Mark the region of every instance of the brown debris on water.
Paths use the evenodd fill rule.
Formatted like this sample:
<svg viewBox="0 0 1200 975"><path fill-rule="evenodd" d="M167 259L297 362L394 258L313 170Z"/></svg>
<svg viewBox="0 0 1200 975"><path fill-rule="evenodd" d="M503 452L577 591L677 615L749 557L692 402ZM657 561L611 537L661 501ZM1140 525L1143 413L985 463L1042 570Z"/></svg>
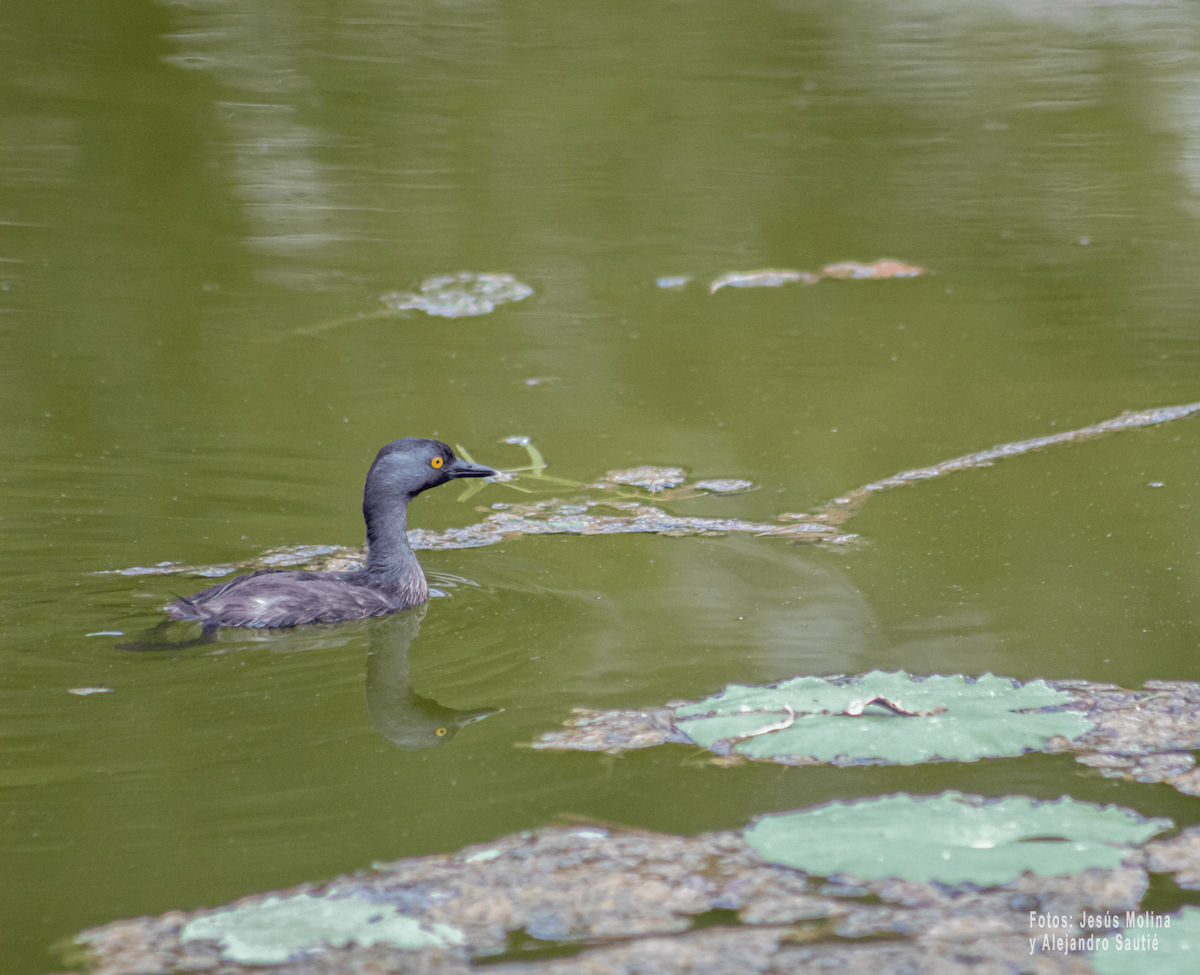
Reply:
<svg viewBox="0 0 1200 975"><path fill-rule="evenodd" d="M546 829L509 836L453 854L405 859L323 884L249 897L223 908L117 922L84 932L75 940L91 949L91 975L170 975L184 971L231 975L389 975L393 973L456 975L479 971L552 975L625 975L689 971L726 975L834 970L871 975L927 970L954 975L1008 971L1019 960L1023 971L1046 975L1090 971L1086 955L1029 951L1029 910L1074 915L1134 910L1147 887L1147 874L1139 865L1066 877L1025 876L1006 885L984 889L889 879L863 881L845 874L825 879L764 862L735 831L689 837L621 831L589 825ZM236 960L222 941L180 939L190 922L303 894L335 903L352 898L398 912L424 926L446 925L462 934L463 943L406 950L388 943L298 946L288 962L253 965ZM524 947L539 947L539 955L522 957Z"/></svg>
<svg viewBox="0 0 1200 975"><path fill-rule="evenodd" d="M927 268L889 259L882 259L866 266L857 262L843 262L826 265L819 273L819 277L824 278L861 280L868 279L878 280L893 278L910 278L928 274Z"/></svg>
<svg viewBox="0 0 1200 975"><path fill-rule="evenodd" d="M729 272L711 281L709 289L711 295L726 287L748 288L753 287L779 287L790 283L815 284L825 278L849 280L876 280L917 277L928 273L926 268L890 259L881 259L869 265L851 261L828 264L816 273L799 270L768 269L746 272Z"/></svg>

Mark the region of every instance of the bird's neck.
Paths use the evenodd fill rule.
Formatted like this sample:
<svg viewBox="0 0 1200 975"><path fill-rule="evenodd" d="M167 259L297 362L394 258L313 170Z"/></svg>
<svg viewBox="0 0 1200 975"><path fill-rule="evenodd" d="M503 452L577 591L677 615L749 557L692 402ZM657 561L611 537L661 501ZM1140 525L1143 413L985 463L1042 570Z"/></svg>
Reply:
<svg viewBox="0 0 1200 975"><path fill-rule="evenodd" d="M403 605L415 605L428 599L428 587L424 574L407 538L407 505L400 505L382 513L373 513L367 517L367 538L368 548L365 572L368 583L373 587L396 592Z"/></svg>

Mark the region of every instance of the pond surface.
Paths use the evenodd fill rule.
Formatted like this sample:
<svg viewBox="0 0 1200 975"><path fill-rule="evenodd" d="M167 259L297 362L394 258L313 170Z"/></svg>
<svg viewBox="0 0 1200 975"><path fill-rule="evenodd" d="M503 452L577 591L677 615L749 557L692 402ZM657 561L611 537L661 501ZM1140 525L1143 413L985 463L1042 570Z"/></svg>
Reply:
<svg viewBox="0 0 1200 975"><path fill-rule="evenodd" d="M571 813L681 833L744 825L754 814L906 789L1113 802L1184 825L1200 821L1200 801L1167 788L1108 781L1063 755L902 768L711 768L681 745L612 757L517 748L582 708L633 707L709 695L727 684L877 669L1116 681L1200 678L1200 420L1183 420L1029 454L874 497L848 526L858 541L824 548L766 536L544 535L420 556L445 598L433 600L414 637L399 618L273 634L223 632L217 644L151 654L115 647L160 622L165 602L210 580L102 573L170 561L195 566L252 559L273 546L361 544L361 482L378 447L405 435L462 443L481 464L521 467L526 453L503 439L528 435L559 477L585 483L640 464L683 468L693 479L748 479L756 490L659 503L670 515L772 522L882 477L1002 443L1074 429L1133 410L1200 400L1200 123L1200 19L1194 7L1002 3L619 2L568 9L550 2L155 3L109 0L66 9L33 0L8 0L0 10L0 410L3 559L0 592L0 970L16 975L52 970L54 941L114 918L189 909L411 855L451 850ZM459 712L503 709L420 751L398 747L380 731L369 654L401 654L410 637L405 691ZM432 276L505 274L534 292L480 314L446 318L408 300ZM921 277L709 289L721 275L888 258L930 269ZM409 527L439 530L477 523L493 505L572 495L560 485L526 496L498 483L463 502L454 486L421 496Z"/></svg>

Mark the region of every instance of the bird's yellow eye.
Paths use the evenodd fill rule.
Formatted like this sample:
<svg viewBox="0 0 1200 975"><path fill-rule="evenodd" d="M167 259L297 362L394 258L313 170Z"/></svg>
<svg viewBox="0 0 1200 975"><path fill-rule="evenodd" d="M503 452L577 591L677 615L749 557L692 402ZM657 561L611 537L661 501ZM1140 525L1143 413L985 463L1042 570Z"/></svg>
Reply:
<svg viewBox="0 0 1200 975"><path fill-rule="evenodd" d="M440 469L443 465L444 461L442 457L438 456L433 458L430 462L432 467L436 469Z"/></svg>
<svg viewBox="0 0 1200 975"><path fill-rule="evenodd" d="M448 729L444 727L436 728L435 735L438 737L442 737L446 735L448 731Z"/></svg>

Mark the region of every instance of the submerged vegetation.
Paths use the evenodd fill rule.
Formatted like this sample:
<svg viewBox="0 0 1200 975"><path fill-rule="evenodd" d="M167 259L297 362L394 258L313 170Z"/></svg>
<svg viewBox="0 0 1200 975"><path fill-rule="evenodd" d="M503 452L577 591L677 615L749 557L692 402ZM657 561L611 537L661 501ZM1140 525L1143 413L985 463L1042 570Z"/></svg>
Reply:
<svg viewBox="0 0 1200 975"><path fill-rule="evenodd" d="M600 492L600 498L583 492L566 500L555 497L518 504L499 502L476 510L486 514L482 522L446 530L410 529L409 536L412 548L438 550L485 546L527 535L649 533L672 535L720 535L733 533L786 538L794 542L847 543L859 537L839 529L875 494L969 469L992 466L997 461L1053 446L1190 417L1200 412L1200 402L1133 412L1078 429L1004 444L925 467L903 471L840 495L810 514L786 512L777 516L779 524L757 523L734 518L707 518L671 515L656 505L707 496L735 495L754 488L753 483L739 479L705 479L687 483L687 474L682 468L643 466L626 470L611 470L591 484L546 474L549 464L528 436L509 436L500 442L525 448L529 464L501 469L501 476L471 482L458 497L461 502L472 499L490 483L528 495L569 489ZM174 574L218 577L245 569L278 568L341 569L361 565L363 550L343 546L309 545L270 550L257 558L212 566L191 566L169 561L108 571L129 576ZM455 445L459 454L470 461L472 456L462 445ZM599 507L622 513L609 515L593 511Z"/></svg>

